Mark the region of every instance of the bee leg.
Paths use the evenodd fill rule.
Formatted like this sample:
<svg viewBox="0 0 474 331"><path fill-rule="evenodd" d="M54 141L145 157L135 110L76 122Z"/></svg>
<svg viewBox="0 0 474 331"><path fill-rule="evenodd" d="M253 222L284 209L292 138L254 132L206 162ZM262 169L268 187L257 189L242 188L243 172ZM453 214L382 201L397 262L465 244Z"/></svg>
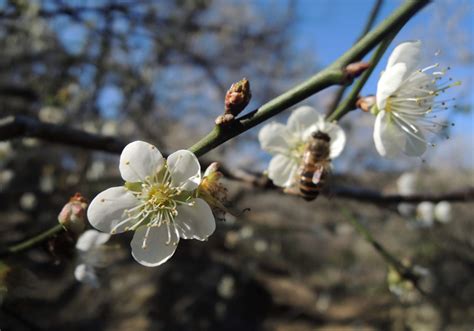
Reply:
<svg viewBox="0 0 474 331"><path fill-rule="evenodd" d="M282 191L286 194L295 195L300 195L300 193L298 187L289 187L287 188L286 188Z"/></svg>

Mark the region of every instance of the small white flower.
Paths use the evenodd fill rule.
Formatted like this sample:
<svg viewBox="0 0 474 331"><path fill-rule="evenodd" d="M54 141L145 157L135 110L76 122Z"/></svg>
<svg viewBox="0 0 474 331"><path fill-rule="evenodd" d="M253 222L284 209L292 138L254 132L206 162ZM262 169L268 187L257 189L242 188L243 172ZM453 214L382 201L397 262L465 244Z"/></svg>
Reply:
<svg viewBox="0 0 474 331"><path fill-rule="evenodd" d="M397 187L399 194L404 195L412 195L416 193L417 183L417 176L415 173L405 172L398 178L397 183ZM401 203L396 207L401 215L407 217L411 217L415 214L416 210L416 204L408 203Z"/></svg>
<svg viewBox="0 0 474 331"><path fill-rule="evenodd" d="M435 220L441 223L449 223L452 219L452 210L451 205L449 202L445 201L439 201L441 202L437 203L434 209L434 214Z"/></svg>
<svg viewBox="0 0 474 331"><path fill-rule="evenodd" d="M131 245L133 257L141 264L147 266L157 266L167 261L174 253L180 238L205 240L215 231L215 220L210 207L204 200L196 197L196 192L201 180L200 165L196 157L191 151L181 150L171 154L166 161L156 147L150 144L140 141L136 141L127 145L121 154L119 168L122 178L126 181L124 186L110 188L97 195L91 203L87 214L90 222L97 230L114 234L126 231L135 231Z"/></svg>
<svg viewBox="0 0 474 331"><path fill-rule="evenodd" d="M79 238L76 244L76 249L78 253L78 257L79 263L76 267L74 273L75 278L80 282L85 283L93 287L98 288L100 285L99 279L96 273L96 268L105 266L107 259L106 250L102 247L110 238L110 234L102 233L95 230L86 230Z"/></svg>
<svg viewBox="0 0 474 331"><path fill-rule="evenodd" d="M446 109L446 102L451 100L435 101L435 97L450 87L460 83L447 84L441 81L446 71L430 71L438 67L438 64L419 70L421 41L411 41L402 43L395 48L389 58L386 69L382 74L378 83L376 96L378 112L376 118L373 136L376 148L380 155L391 158L403 153L409 156L421 156L425 151L428 143L425 137L425 131L437 132L448 125L434 121L436 111Z"/></svg>
<svg viewBox="0 0 474 331"><path fill-rule="evenodd" d="M429 227L433 225L435 219L434 214L435 205L432 202L426 201L419 203L416 210L417 221L418 221L420 225L427 227Z"/></svg>
<svg viewBox="0 0 474 331"><path fill-rule="evenodd" d="M319 114L316 110L308 106L302 106L292 112L287 122L286 126L280 123L273 122L266 125L259 131L259 139L262 149L274 155L269 165L268 171L268 175L275 185L282 187L292 187L296 182L297 173L306 144L311 134L318 131L322 131L329 135L330 139L330 158L332 159L340 155L344 147L346 138L344 132L337 124L326 122L323 115Z"/></svg>

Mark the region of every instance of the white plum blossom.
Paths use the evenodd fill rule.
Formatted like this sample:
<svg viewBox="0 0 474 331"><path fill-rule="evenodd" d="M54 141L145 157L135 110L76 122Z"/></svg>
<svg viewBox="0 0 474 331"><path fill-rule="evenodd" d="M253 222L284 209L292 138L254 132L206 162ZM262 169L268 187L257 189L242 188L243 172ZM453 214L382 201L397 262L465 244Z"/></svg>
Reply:
<svg viewBox="0 0 474 331"><path fill-rule="evenodd" d="M77 281L87 284L95 288L100 287L100 282L96 272L96 268L104 267L107 263L108 258L104 244L110 239L110 234L99 232L95 230L86 230L79 238L76 244L76 249L78 253L78 260L79 262L75 268L74 275Z"/></svg>
<svg viewBox="0 0 474 331"><path fill-rule="evenodd" d="M92 226L101 231L113 234L128 231L135 231L131 244L132 255L139 263L145 266L157 266L167 261L174 253L180 238L206 240L215 230L215 220L210 207L203 199L197 198L197 189L201 181L201 167L196 157L192 152L185 150L180 150L170 155L165 159L156 147L143 141L136 141L127 145L121 154L119 168L122 178L126 181L124 186L110 188L97 195L91 203L87 215Z"/></svg>
<svg viewBox="0 0 474 331"><path fill-rule="evenodd" d="M405 172L398 178L397 183L397 187L399 194L404 195L412 195L416 193L417 185L417 177L416 173L410 172ZM409 217L416 213L416 204L410 203L399 203L397 207L398 211L402 216Z"/></svg>
<svg viewBox="0 0 474 331"><path fill-rule="evenodd" d="M435 221L443 224L448 223L452 220L452 209L451 204L447 201L441 201L436 204L431 202L425 201L420 203L417 207L417 219L422 225L429 226L433 225Z"/></svg>
<svg viewBox="0 0 474 331"><path fill-rule="evenodd" d="M433 202L427 201L426 201L419 203L416 209L416 218L419 224L426 227L429 227L433 225L435 219L434 216L434 210L435 206Z"/></svg>
<svg viewBox="0 0 474 331"><path fill-rule="evenodd" d="M420 70L419 66L421 55L421 41L410 41L402 43L395 48L390 56L385 70L378 81L376 97L376 118L373 136L376 148L380 155L391 158L403 153L409 156L419 156L423 154L429 144L425 136L427 131L438 132L448 125L435 120L437 111L447 109L446 104L449 100L435 101L435 98L449 87L461 84L457 82L448 84L442 80L446 70L437 70L438 63Z"/></svg>
<svg viewBox="0 0 474 331"><path fill-rule="evenodd" d="M441 223L449 223L452 219L452 211L451 204L447 201L439 201L441 202L437 203L434 209L434 214L435 220Z"/></svg>
<svg viewBox="0 0 474 331"><path fill-rule="evenodd" d="M308 106L302 106L293 111L289 117L286 125L275 122L269 123L262 128L259 133L259 139L262 149L273 155L268 168L268 175L275 185L287 188L293 187L297 181L297 174L306 144L312 133L321 131L329 135L330 139L330 158L332 159L340 155L344 147L346 139L344 131L336 124L325 121L324 116L320 114L314 109Z"/></svg>

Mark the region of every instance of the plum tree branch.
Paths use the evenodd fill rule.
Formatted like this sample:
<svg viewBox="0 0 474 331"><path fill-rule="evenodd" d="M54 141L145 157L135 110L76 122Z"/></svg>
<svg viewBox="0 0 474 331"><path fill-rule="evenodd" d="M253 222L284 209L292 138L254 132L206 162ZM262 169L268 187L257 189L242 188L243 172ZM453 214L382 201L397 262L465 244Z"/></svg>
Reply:
<svg viewBox="0 0 474 331"><path fill-rule="evenodd" d="M365 25L360 35L357 39L356 42L358 41L366 35L372 27L379 13L383 3L383 0L376 0L370 13L368 17ZM338 89L331 104L328 108L327 117L328 117L335 111L341 100L348 86L344 85Z"/></svg>
<svg viewBox="0 0 474 331"><path fill-rule="evenodd" d="M33 117L22 115L13 115L0 119L0 141L20 137L35 137L50 142L69 145L87 149L104 151L111 153L120 153L126 145L126 142L123 142L113 137L109 137L95 134L88 133L84 131L65 126L48 123L43 122Z"/></svg>
<svg viewBox="0 0 474 331"><path fill-rule="evenodd" d="M344 74L345 67L351 63L358 61L369 52L374 47L394 31L401 27L422 8L429 3L429 0L414 0L407 1L403 4L373 30L367 34L345 53L329 66L307 80L263 105L257 109L236 119L226 126L215 126L212 131L199 141L189 148L189 150L200 156L238 135L246 131L272 117L312 95L332 85L339 85L347 83L347 75Z"/></svg>

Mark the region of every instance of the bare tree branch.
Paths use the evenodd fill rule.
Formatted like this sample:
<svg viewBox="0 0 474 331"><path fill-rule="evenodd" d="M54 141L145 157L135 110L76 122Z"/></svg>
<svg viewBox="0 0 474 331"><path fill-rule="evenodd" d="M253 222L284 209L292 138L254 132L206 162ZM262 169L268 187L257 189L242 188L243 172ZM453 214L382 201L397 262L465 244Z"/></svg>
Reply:
<svg viewBox="0 0 474 331"><path fill-rule="evenodd" d="M32 117L21 115L13 115L0 119L0 141L21 137L33 137L55 143L74 146L86 149L97 150L113 153L120 153L127 144L115 138L88 133L84 131L65 126L47 123L42 122Z"/></svg>

